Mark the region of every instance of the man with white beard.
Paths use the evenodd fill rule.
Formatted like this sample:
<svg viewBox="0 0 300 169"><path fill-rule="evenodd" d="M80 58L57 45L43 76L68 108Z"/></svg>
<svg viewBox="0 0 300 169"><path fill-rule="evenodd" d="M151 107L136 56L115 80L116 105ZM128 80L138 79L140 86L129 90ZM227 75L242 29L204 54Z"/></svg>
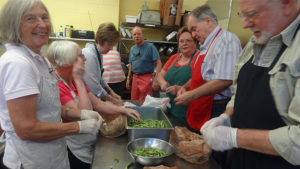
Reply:
<svg viewBox="0 0 300 169"><path fill-rule="evenodd" d="M300 31L298 31L300 27L300 0L239 0L241 12L243 16L243 27L251 29L254 35L250 40L239 57L235 69L234 86L235 94L227 105L226 111L221 115L205 123L200 131L202 132L207 143L215 150L222 151L234 148L232 158L232 169L252 169L256 168L265 169L282 169L299 168L300 162L300 68Z"/></svg>

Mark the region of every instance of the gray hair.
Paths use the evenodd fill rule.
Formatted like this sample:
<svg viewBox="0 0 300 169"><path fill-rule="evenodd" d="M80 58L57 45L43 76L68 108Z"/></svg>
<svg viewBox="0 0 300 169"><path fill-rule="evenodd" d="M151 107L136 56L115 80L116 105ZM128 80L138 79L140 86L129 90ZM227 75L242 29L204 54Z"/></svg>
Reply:
<svg viewBox="0 0 300 169"><path fill-rule="evenodd" d="M77 58L79 45L72 41L67 41L62 40L58 41L53 41L50 45L47 52L47 57L52 63L55 67L60 67L73 64L73 63Z"/></svg>
<svg viewBox="0 0 300 169"><path fill-rule="evenodd" d="M0 13L0 39L3 41L15 44L20 44L21 42L21 38L20 27L21 19L25 12L29 11L34 5L38 3L42 5L48 14L49 16L49 13L46 7L42 2L41 0L8 0L6 4L3 7ZM50 22L51 24L50 15L49 17ZM51 27L52 29L52 24Z"/></svg>
<svg viewBox="0 0 300 169"><path fill-rule="evenodd" d="M204 6L200 6L192 10L191 15L193 15L198 22L201 21L203 21L206 17L210 17L214 23L218 24L218 22L216 14L209 5L202 5Z"/></svg>
<svg viewBox="0 0 300 169"><path fill-rule="evenodd" d="M131 32L133 32L133 30L138 29L140 29L142 34L144 34L143 31L142 27L138 26L134 26Z"/></svg>

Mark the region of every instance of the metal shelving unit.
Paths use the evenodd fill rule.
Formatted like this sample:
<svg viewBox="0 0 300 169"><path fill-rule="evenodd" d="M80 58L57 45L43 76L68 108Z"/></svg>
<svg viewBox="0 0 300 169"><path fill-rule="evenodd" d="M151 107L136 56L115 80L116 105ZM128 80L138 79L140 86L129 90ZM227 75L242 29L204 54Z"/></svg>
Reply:
<svg viewBox="0 0 300 169"><path fill-rule="evenodd" d="M172 26L156 25L146 24L136 23L120 22L120 28L129 27L133 27L138 26L143 28L158 29L165 30L176 31L181 27L177 26ZM119 47L119 51L122 56L124 56L124 55L128 57L126 53L130 52L129 51L129 49L126 44L129 43L133 43L133 40L130 38L120 38ZM152 40L144 40L147 42L153 43L154 45L158 45L173 46L177 47L177 42L171 41ZM122 49L122 48L124 49L125 47L126 51L125 53Z"/></svg>
<svg viewBox="0 0 300 169"><path fill-rule="evenodd" d="M92 39L85 39L75 38L61 37L49 37L50 40L65 40L78 41L89 42L93 42L96 40Z"/></svg>
<svg viewBox="0 0 300 169"><path fill-rule="evenodd" d="M155 43L170 44L177 44L177 42L167 41L163 41L149 40L145 40L146 42ZM132 39L128 38L122 38L119 40L126 41L134 41Z"/></svg>
<svg viewBox="0 0 300 169"><path fill-rule="evenodd" d="M147 28L162 29L177 30L181 27L177 26L170 26L158 25L146 24L136 23L120 22L120 27L131 27L138 26L143 28Z"/></svg>
<svg viewBox="0 0 300 169"><path fill-rule="evenodd" d="M138 26L144 28L154 29L161 30L167 30L171 32L172 31L176 31L181 27L175 26L170 26L156 25L146 24L134 23L120 22L120 28L126 28L130 27L132 28L136 26ZM129 47L132 43L133 46L134 42L133 39L129 38L120 38L119 43L119 50L121 57L122 63L123 61L126 65L128 63L129 51L130 51ZM171 41L151 40L144 40L147 42L153 43L156 47L160 46L164 46L165 48L163 49L167 49L167 48L172 46L176 51L176 48L178 52L177 46L177 42ZM129 99L130 97L130 90L125 90L123 96L123 98ZM169 57L169 55L166 55L162 54L161 57L162 62L166 61Z"/></svg>

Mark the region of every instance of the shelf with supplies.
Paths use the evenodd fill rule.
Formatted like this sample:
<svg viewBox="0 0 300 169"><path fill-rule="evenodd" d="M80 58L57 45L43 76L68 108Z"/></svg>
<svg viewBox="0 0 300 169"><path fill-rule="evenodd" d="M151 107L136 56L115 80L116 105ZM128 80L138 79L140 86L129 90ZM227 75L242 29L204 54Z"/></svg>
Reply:
<svg viewBox="0 0 300 169"><path fill-rule="evenodd" d="M155 29L159 31L169 32L170 33L164 36L166 37L173 33L172 38L168 39L168 41L166 40L150 40L148 39L152 37L146 37L145 35L145 42L149 42L154 44L156 47L160 55L162 62L165 63L168 58L173 54L177 52L178 52L177 42L175 37L177 33L173 31L179 31L177 30L181 27L177 26L170 26L158 25L144 24L138 23L120 22L120 31L122 38L120 38L119 45L119 51L121 56L122 62L127 63L128 63L128 61L130 49L134 44L131 33L131 29L136 26L138 26L144 28Z"/></svg>
<svg viewBox="0 0 300 169"><path fill-rule="evenodd" d="M68 40L75 41L90 42L95 42L95 40L93 39L84 39L76 38L62 37L49 37L50 40Z"/></svg>
<svg viewBox="0 0 300 169"><path fill-rule="evenodd" d="M155 43L170 44L177 44L177 42L169 41L165 41L151 40L145 40L146 42ZM133 39L127 38L121 38L122 41L133 41Z"/></svg>
<svg viewBox="0 0 300 169"><path fill-rule="evenodd" d="M120 22L120 27L133 27L138 26L143 28L147 28L162 29L177 30L181 27L177 26L170 26L160 25L148 24L134 23L124 22Z"/></svg>

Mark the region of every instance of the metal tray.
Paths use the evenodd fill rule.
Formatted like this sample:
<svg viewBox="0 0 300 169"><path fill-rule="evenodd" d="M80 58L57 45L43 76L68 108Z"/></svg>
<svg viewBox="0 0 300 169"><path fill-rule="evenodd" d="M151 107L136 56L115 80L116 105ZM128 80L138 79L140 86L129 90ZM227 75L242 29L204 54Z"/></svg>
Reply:
<svg viewBox="0 0 300 169"><path fill-rule="evenodd" d="M169 140L169 137L170 133L174 128L165 113L160 109L159 109L152 107L129 107L136 110L141 114L141 118L144 119L163 120L164 120L167 126L167 128L135 128L128 126L128 122L129 118L127 118L126 124L126 128L128 132L128 140L130 141L134 140L138 138L158 138L167 141Z"/></svg>

